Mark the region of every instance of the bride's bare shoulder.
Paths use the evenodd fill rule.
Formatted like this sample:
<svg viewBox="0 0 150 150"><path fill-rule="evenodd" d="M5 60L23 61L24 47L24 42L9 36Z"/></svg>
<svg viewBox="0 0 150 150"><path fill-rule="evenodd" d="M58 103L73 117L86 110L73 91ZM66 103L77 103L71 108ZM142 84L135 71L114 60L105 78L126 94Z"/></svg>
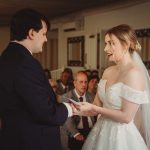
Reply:
<svg viewBox="0 0 150 150"><path fill-rule="evenodd" d="M128 69L124 78L125 83L134 88L138 90L141 90L144 86L144 77L143 72L140 68L135 65L136 66L133 66Z"/></svg>
<svg viewBox="0 0 150 150"><path fill-rule="evenodd" d="M139 78L143 77L143 72L138 66L134 65L132 65L132 66L128 68L126 76L128 78L138 78L141 77Z"/></svg>
<svg viewBox="0 0 150 150"><path fill-rule="evenodd" d="M107 79L108 76L113 73L113 72L116 68L116 66L114 65L112 66L111 66L105 69L105 70L102 77L103 79Z"/></svg>

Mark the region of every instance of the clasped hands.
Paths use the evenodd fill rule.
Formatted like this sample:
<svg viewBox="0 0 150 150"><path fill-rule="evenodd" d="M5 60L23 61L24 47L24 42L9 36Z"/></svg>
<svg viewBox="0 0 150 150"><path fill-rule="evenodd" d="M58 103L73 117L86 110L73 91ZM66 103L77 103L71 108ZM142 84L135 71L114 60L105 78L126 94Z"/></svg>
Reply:
<svg viewBox="0 0 150 150"><path fill-rule="evenodd" d="M73 111L73 115L86 116L94 116L98 114L96 111L95 106L96 108L96 106L90 103L86 102L78 102L77 104L75 103L70 103L71 106Z"/></svg>

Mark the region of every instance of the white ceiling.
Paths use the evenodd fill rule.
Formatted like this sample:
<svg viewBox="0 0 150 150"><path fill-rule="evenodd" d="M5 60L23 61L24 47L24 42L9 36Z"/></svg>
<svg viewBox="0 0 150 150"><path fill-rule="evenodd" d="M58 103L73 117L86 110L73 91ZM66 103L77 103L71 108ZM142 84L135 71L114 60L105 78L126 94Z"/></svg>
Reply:
<svg viewBox="0 0 150 150"><path fill-rule="evenodd" d="M141 3L143 2L150 1L150 0L0 0L0 25L4 25L8 24L11 17L16 11L23 8L27 8L27 7L35 9L43 13L49 17L49 19L54 19L58 17L62 17L62 16L76 12L80 12L81 11L99 7L100 8L112 5L124 5L125 3L132 4Z"/></svg>

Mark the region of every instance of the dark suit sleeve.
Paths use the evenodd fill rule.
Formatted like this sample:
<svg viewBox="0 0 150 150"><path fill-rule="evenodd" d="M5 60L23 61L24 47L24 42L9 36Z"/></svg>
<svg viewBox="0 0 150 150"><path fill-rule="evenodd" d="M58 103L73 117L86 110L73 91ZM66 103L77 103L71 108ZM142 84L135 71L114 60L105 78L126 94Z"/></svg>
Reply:
<svg viewBox="0 0 150 150"><path fill-rule="evenodd" d="M43 123L51 125L61 125L64 123L68 116L68 112L66 106L63 104L58 104L56 101L56 97L53 91L48 82L41 66L36 60L32 59L27 59L22 62L22 63L16 70L15 78L14 83L15 91L18 97L23 101L26 110L27 108L29 112L34 120Z"/></svg>

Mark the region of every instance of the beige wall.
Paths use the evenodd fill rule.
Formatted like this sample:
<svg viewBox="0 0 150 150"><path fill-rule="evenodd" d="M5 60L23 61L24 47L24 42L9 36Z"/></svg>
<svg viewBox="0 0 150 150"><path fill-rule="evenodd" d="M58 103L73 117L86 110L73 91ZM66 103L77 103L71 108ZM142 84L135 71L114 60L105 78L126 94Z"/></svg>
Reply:
<svg viewBox="0 0 150 150"><path fill-rule="evenodd" d="M105 58L103 50L104 44L104 31L113 26L124 23L130 25L136 29L150 28L150 12L149 14L150 6L150 2L145 3L136 5L124 8L121 8L116 10L112 10L108 12L93 14L95 15L89 15L84 17L85 22L84 29L83 31L63 32L62 27L63 29L63 22L62 25L59 25L59 61L58 63L61 68L63 64L67 65L67 42L67 37L70 37L80 35L85 35L85 53L87 53L87 64L85 64L85 67L90 68L96 68L96 54L97 56L96 49L96 37L92 38L89 38L89 35L95 35L99 32L101 37L100 41L101 41L100 45L101 49L100 54L100 66L101 68L105 66L104 61Z"/></svg>
<svg viewBox="0 0 150 150"><path fill-rule="evenodd" d="M150 2L146 3L130 7L116 10L95 15L85 17L85 30L88 32L94 33L98 32L101 33L101 45L100 62L100 66L103 67L105 66L104 61L105 57L103 51L104 46L104 42L103 31L104 31L113 26L120 24L128 24L132 26L133 28L137 29L150 28L150 15L149 11L150 7ZM89 63L87 66L92 63L93 66L91 67L95 67L95 64L93 63L94 57L88 61ZM88 47L87 49L88 53L90 50Z"/></svg>

